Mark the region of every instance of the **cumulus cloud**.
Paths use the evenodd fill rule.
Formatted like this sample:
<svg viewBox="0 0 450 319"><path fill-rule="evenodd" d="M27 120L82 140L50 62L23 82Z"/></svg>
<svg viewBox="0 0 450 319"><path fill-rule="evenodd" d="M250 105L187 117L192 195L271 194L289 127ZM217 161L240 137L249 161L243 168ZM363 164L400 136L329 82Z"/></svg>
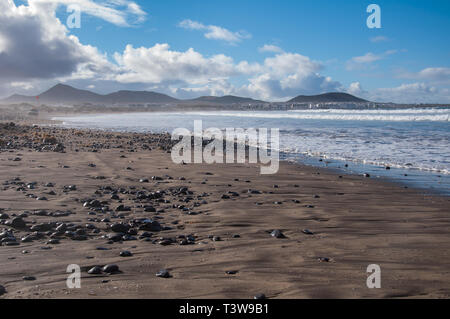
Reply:
<svg viewBox="0 0 450 319"><path fill-rule="evenodd" d="M204 31L205 38L209 39L218 40L222 40L227 42L231 44L235 44L251 37L251 35L245 31L233 32L229 30L219 26L211 25L205 25L199 22L190 20L191 19L187 19L179 22L179 27L187 29L192 30Z"/></svg>
<svg viewBox="0 0 450 319"><path fill-rule="evenodd" d="M192 48L183 52L171 50L169 44L158 44L149 48L142 47L138 48L128 45L122 54L116 52L114 56L121 69L120 73L116 77L117 81L125 83L135 83L140 82L171 86L178 84L178 88L171 88L172 92L183 95L189 95L193 93L215 94L222 93L229 94L233 93L272 100L288 98L301 94L323 92L331 90L337 90L341 87L339 83L319 74L322 66L305 56L295 53L280 53L273 57L266 58L262 64L245 61L235 62L232 58L222 54L206 57ZM236 88L230 84L230 78L248 76L248 83ZM189 89L188 85L194 86Z"/></svg>
<svg viewBox="0 0 450 319"><path fill-rule="evenodd" d="M108 62L106 56L102 54L93 46L81 44L76 36L70 35L66 27L55 15L56 8L62 1L29 0L28 5L16 6L12 0L0 1L0 61L0 81L7 84L11 82L19 83L28 82L22 88L29 88L33 81L41 81L58 79L62 81L69 79L94 77L100 74L109 74L114 71L115 66ZM129 1L116 0L112 2L124 3ZM92 1L78 1L87 5Z"/></svg>
<svg viewBox="0 0 450 319"><path fill-rule="evenodd" d="M313 61L308 57L295 53L281 53L266 59L261 67L261 71L253 77L249 79L249 84L240 88L240 92L246 93L251 96L269 100L277 99L281 100L293 97L300 94L315 94L324 92L341 90L341 84L329 78L318 73L323 67L318 63Z"/></svg>
<svg viewBox="0 0 450 319"><path fill-rule="evenodd" d="M367 93L365 90L364 91L360 82L352 82L349 86L348 90L346 91L349 93L356 96L362 96L367 94Z"/></svg>
<svg viewBox="0 0 450 319"><path fill-rule="evenodd" d="M169 82L174 83L182 82L192 84L204 84L213 78L220 78L233 76L239 74L238 65L234 64L233 59L222 54L206 57L191 48L184 52L170 50L169 44L157 44L149 48L143 47L135 48L131 45L127 45L123 54L115 53L114 57L121 68L121 72L116 78L119 82L130 83L136 82L157 83Z"/></svg>
<svg viewBox="0 0 450 319"><path fill-rule="evenodd" d="M42 4L30 3L30 6L22 6L16 7L12 1L3 2L0 5L0 36L2 45L0 55L0 79L17 80L23 80L41 78L50 78L70 74L76 71L79 65L91 61L89 54L95 54L95 48L81 45L76 37L67 35L67 30L54 15L54 10L45 10Z"/></svg>

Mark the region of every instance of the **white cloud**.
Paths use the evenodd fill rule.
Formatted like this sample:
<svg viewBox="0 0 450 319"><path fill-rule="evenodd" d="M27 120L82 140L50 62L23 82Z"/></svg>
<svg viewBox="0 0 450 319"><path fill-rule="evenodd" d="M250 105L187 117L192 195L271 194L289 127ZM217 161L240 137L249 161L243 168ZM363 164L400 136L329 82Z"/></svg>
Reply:
<svg viewBox="0 0 450 319"><path fill-rule="evenodd" d="M82 14L91 15L104 20L110 23L120 26L128 26L135 23L139 23L144 21L147 14L140 7L140 6L133 1L125 0L105 0L100 3L98 3L92 0L28 0L29 6L42 5L50 5L52 6L63 5L67 6L76 4L80 6Z"/></svg>
<svg viewBox="0 0 450 319"><path fill-rule="evenodd" d="M26 82L11 82L10 85L13 88L20 88L26 90L30 90L34 88L35 87L31 84Z"/></svg>
<svg viewBox="0 0 450 319"><path fill-rule="evenodd" d="M158 44L149 48L142 47L138 49L128 45L122 54L116 52L114 56L121 69L120 73L116 77L117 81L125 83L141 83L158 84L159 88L165 87L172 92L188 97L194 93L211 94L238 94L271 100L288 98L301 94L323 92L331 90L338 90L342 85L318 73L323 66L307 57L296 53L280 53L273 57L266 58L263 64L244 61L234 62L232 58L222 54L206 57L191 48L184 52L171 50L168 44ZM230 84L230 78L249 76L248 82L240 87L236 87Z"/></svg>
<svg viewBox="0 0 450 319"><path fill-rule="evenodd" d="M352 83L351 83L347 91L349 93L356 96L361 96L366 94L367 92L363 90L362 86L360 82L354 82Z"/></svg>
<svg viewBox="0 0 450 319"><path fill-rule="evenodd" d="M447 88L440 88L421 82L415 82L417 83L405 84L401 84L400 86L391 88L380 88L371 92L372 100L383 102L410 103L450 103L450 90Z"/></svg>
<svg viewBox="0 0 450 319"><path fill-rule="evenodd" d="M426 81L437 84L450 84L450 68L442 67L429 67L417 72L400 72L396 77L407 79Z"/></svg>
<svg viewBox="0 0 450 319"><path fill-rule="evenodd" d="M251 37L251 35L245 31L233 32L226 29L222 27L213 25L205 25L199 22L190 20L191 19L187 19L179 22L179 27L191 30L195 30L204 31L205 38L209 39L218 40L222 40L227 42L231 44L235 44Z"/></svg>
<svg viewBox="0 0 450 319"><path fill-rule="evenodd" d="M349 70L355 70L364 69L364 68L369 66L373 63L377 61L379 61L388 57L389 56L394 54L398 52L397 50L389 50L379 54L375 54L371 52L369 52L362 56L357 56L350 59L346 64L346 69Z"/></svg>
<svg viewBox="0 0 450 319"><path fill-rule="evenodd" d="M184 52L170 50L169 44L157 44L149 48L143 47L135 48L131 45L127 45L123 54L115 53L114 55L115 59L121 68L121 73L115 78L120 82L128 83L139 82L149 83L178 82L198 85L207 83L211 78L218 78L229 77L240 73L233 61L233 59L222 54L212 56L208 58L205 57L191 48Z"/></svg>
<svg viewBox="0 0 450 319"><path fill-rule="evenodd" d="M284 52L281 48L275 45L273 45L265 44L263 47L259 48L259 52L265 53L266 52L276 53L280 53Z"/></svg>
<svg viewBox="0 0 450 319"><path fill-rule="evenodd" d="M322 67L319 63L313 61L308 57L295 53L281 53L266 59L261 67L261 71L253 77L249 79L249 84L241 87L239 91L247 95L268 100L281 100L291 98L300 94L315 94L330 91L341 90L341 84L332 80L330 77L326 77L318 73Z"/></svg>
<svg viewBox="0 0 450 319"><path fill-rule="evenodd" d="M374 43L385 42L389 41L390 39L388 37L384 36L376 36L371 38L370 37L370 41Z"/></svg>
<svg viewBox="0 0 450 319"><path fill-rule="evenodd" d="M2 1L0 5L0 37L3 43L0 58L0 80L19 81L34 79L44 79L70 75L83 67L93 68L93 63L100 65L106 63L95 47L82 45L76 36L69 35L66 28L54 15L54 4L47 4L31 2L29 6L17 6L11 1L6 2Z"/></svg>

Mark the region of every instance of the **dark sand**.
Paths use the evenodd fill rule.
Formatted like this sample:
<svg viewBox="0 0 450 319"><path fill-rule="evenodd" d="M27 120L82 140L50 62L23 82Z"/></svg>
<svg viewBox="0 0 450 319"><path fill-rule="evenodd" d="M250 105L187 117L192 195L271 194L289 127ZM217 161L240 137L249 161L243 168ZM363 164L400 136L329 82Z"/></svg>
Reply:
<svg viewBox="0 0 450 319"><path fill-rule="evenodd" d="M263 293L269 298L448 298L450 294L450 201L449 197L425 196L418 191L374 179L344 175L342 179L334 172L283 162L277 175L259 175L259 165L232 165L174 165L158 136L134 134L122 134L53 129L2 127L0 141L0 207L9 217L3 223L28 210L27 227L50 221L76 224L87 233L88 240L77 241L61 235L60 244L50 245L48 236L15 246L0 245L0 284L8 290L1 298L253 298L254 294ZM177 242L167 246L159 245L159 241L129 240L108 244L103 235L111 233L107 225L142 217L152 218L173 229L153 233L151 239L168 238L191 234L195 236L195 244L181 245ZM112 263L118 265L123 273L111 275L89 275L83 270L80 289L67 289L66 284L66 266L78 263L83 269ZM366 268L370 264L380 264L382 289L368 289ZM167 203L152 199L137 200L134 191L167 191L163 197ZM84 199L97 199L110 209L89 216L91 209L83 207ZM112 199L105 189L96 193L102 186L121 187L129 194L118 193L123 203ZM65 217L39 216L32 213L44 209L49 213L72 211ZM33 231L0 225L0 229L12 229L16 240ZM131 211L113 213L121 218L111 218L111 214L120 204L131 207ZM51 151L55 146L52 136L65 146L65 153ZM278 240L269 235L273 229L280 229L287 238ZM172 278L159 278L154 275L161 269L168 269ZM170 190L178 190L186 186L193 194L172 194ZM143 205L151 205L162 212L144 212ZM190 215L173 204L189 207L197 215ZM134 254L130 257L119 257L121 250L129 250ZM84 227L91 223L100 230L97 234ZM76 190L64 192L65 185L76 185ZM46 135L52 145L42 146L42 140ZM37 200L29 194L48 197L46 201ZM27 189L26 183L37 182L35 189ZM35 276L35 281L24 281L23 276ZM248 189L260 190L262 194L249 194ZM319 262L318 257L328 257L330 262ZM303 228L312 231L313 235L302 234ZM100 222L105 216L111 219L111 223ZM210 236L221 236L221 241L213 241ZM153 181L151 176L161 176L163 180ZM141 178L149 178L149 183L139 183ZM55 187L44 187L47 182L55 183ZM225 273L232 270L238 271L234 276ZM20 190L20 181L25 183L25 190ZM239 196L230 196L229 191L238 192ZM180 202L189 197L193 198L188 202ZM52 189L57 195L47 195ZM221 199L226 193L231 199ZM7 146L7 141L13 141L14 145ZM104 246L109 250L95 250ZM50 250L40 249L49 246Z"/></svg>

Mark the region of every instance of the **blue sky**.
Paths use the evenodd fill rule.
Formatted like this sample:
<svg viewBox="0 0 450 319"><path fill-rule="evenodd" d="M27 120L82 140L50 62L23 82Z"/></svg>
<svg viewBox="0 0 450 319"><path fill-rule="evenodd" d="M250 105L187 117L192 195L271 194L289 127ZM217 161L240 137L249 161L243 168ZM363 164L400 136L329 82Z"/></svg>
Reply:
<svg viewBox="0 0 450 319"><path fill-rule="evenodd" d="M34 74L3 85L3 94L18 91L38 92L43 86L63 81L76 86L104 93L119 89L149 89L180 97L192 97L209 94L221 95L228 94L242 95L271 100L281 100L300 94L315 94L327 91L344 91L379 101L414 102L450 102L450 43L448 34L450 30L450 0L416 1L368 1L354 0L338 1L262 0L192 1L170 0L161 1L121 0L55 0L56 16L64 27L67 17L66 4L79 3L81 7L81 29L66 29L66 37L77 36L81 54L86 54L87 46L94 48L99 56L86 67L80 61L71 68L72 72L55 71L53 76L45 76L42 80ZM16 1L15 6L23 5L30 8L29 17L34 15L42 20L41 28L50 21L54 22L49 14L40 13L44 0ZM368 29L366 7L373 2L381 7L381 29ZM126 26L101 12L87 10L94 3L112 9L126 21ZM193 50L200 58L187 53L189 49ZM54 38L66 44L70 39ZM156 51L156 44L168 44ZM132 11L130 5L139 7L139 11ZM116 75L106 77L101 71ZM83 67L89 69L89 73L79 70ZM0 42L3 28L0 23ZM261 50L265 46L272 50ZM224 58L218 62L216 56ZM215 30L220 32L207 35Z"/></svg>

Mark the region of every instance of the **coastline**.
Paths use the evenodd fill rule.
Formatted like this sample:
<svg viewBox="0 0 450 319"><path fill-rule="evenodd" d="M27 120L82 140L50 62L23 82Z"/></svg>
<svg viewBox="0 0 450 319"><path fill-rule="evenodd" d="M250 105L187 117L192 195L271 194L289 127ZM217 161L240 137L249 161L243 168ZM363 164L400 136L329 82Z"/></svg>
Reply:
<svg viewBox="0 0 450 319"><path fill-rule="evenodd" d="M448 236L450 226L448 197L425 195L414 189L405 189L386 181L336 173L330 170L281 161L279 174L271 176L259 175L259 165L235 164L208 165L204 164L175 165L171 162L164 137L150 134L89 131L48 127L28 127L24 132L20 128L3 130L28 146L9 149L0 153L3 190L0 196L1 213L10 215L3 223L27 210L27 228L49 222L73 224L85 234L86 240L74 240L64 235L57 235L60 244L49 244L49 235L15 246L0 246L2 265L0 272L1 283L8 290L1 298L248 298L262 292L269 298L388 298L395 297L418 298L448 297L450 284L448 276L450 240ZM149 240L139 239L140 229L135 240L110 241L106 236L113 234L109 226L114 223L127 222L136 218L152 218L170 229L153 232ZM83 270L80 289L68 289L65 284L67 264L80 264ZM366 268L369 264L379 264L382 272L382 289L368 289ZM118 264L122 273L111 275L89 275L85 271L93 265ZM65 153L42 149L42 134L50 135L65 146ZM152 192L165 191L164 202L154 199L136 199L136 191ZM95 198L102 202L103 211L83 207L84 200ZM30 231L2 224L1 228L12 229L18 241ZM125 189L125 193L118 192L121 202L112 198L107 186ZM158 278L154 274L162 268L168 269L173 278ZM194 244L181 245L182 236L195 236ZM275 229L282 231L286 239L273 238L269 232ZM22 183L37 182L33 189L16 190ZM193 194L185 195L172 191L186 186ZM131 250L133 257L119 257L119 251ZM119 205L129 206L131 211L116 211ZM145 212L144 205L152 205L156 211ZM35 276L35 281L24 281L22 276ZM184 205L191 213L173 206ZM36 200L34 196L45 196L48 200ZM58 216L57 212L72 212L66 216ZM76 185L76 190L67 190L67 185ZM151 180L152 175L163 179ZM144 177L150 181L140 183ZM51 181L53 187L44 186Z"/></svg>

